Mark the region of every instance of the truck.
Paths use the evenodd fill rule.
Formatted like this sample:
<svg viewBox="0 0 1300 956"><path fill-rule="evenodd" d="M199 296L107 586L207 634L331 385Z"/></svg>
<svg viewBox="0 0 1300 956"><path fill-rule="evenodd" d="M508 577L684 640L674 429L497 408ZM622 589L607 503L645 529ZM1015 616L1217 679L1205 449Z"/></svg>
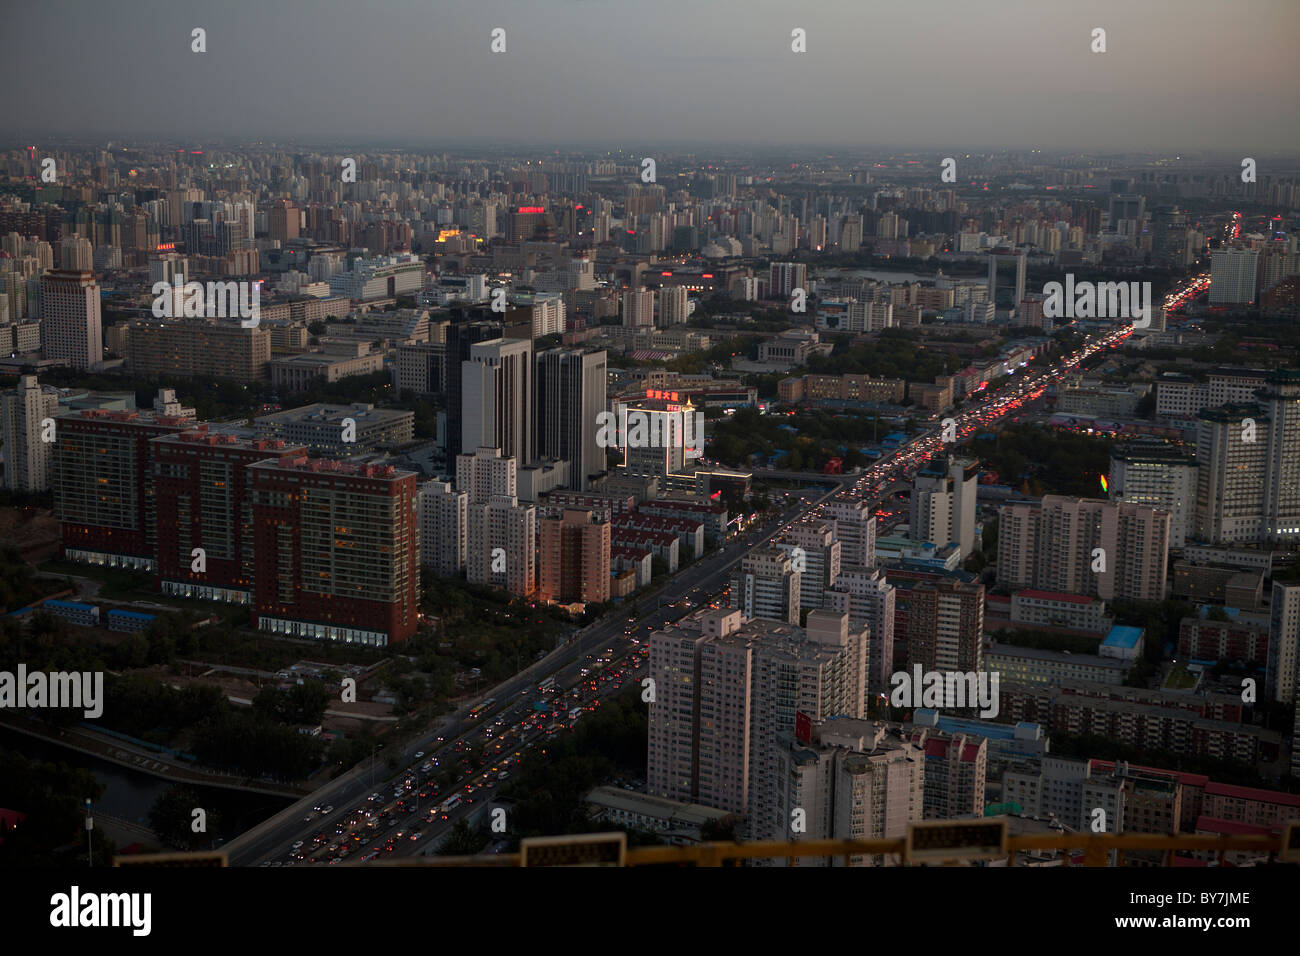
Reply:
<svg viewBox="0 0 1300 956"><path fill-rule="evenodd" d="M583 711L582 707L578 706L570 709L568 713L568 717L570 721L574 721L581 715Z"/></svg>

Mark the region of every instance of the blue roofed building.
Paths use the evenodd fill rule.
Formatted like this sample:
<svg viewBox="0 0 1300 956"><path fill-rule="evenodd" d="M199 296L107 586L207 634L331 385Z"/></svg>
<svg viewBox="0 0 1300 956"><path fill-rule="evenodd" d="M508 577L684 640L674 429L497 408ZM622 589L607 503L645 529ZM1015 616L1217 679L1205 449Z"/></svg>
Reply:
<svg viewBox="0 0 1300 956"><path fill-rule="evenodd" d="M1128 661L1135 661L1142 655L1144 643L1144 628L1117 625L1111 628L1098 650L1098 655Z"/></svg>

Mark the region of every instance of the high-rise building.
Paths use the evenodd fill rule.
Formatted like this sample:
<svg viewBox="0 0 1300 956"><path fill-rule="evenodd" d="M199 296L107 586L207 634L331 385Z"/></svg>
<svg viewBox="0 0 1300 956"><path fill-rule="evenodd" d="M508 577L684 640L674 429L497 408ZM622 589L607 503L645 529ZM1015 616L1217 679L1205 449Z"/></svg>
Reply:
<svg viewBox="0 0 1300 956"><path fill-rule="evenodd" d="M623 327L628 328L651 328L654 324L654 312L655 292L651 290L642 289L634 291L630 290L622 295Z"/></svg>
<svg viewBox="0 0 1300 956"><path fill-rule="evenodd" d="M1050 495L1039 501L1012 501L1000 508L998 526L998 583L1015 590L1026 588L1115 599L1159 601L1165 597L1169 528L1169 513L1138 505Z"/></svg>
<svg viewBox="0 0 1300 956"><path fill-rule="evenodd" d="M146 412L108 411L91 409L56 417L56 439L50 481L55 495L55 514L61 525L61 556L66 559L105 566L155 571L157 549L154 438L185 429L188 423L178 419L161 418Z"/></svg>
<svg viewBox="0 0 1300 956"><path fill-rule="evenodd" d="M1211 280L1208 300L1210 305L1245 305L1255 302L1259 252L1252 249L1224 248L1211 251Z"/></svg>
<svg viewBox="0 0 1300 956"><path fill-rule="evenodd" d="M21 375L15 389L5 392L0 399L0 427L2 431L4 455L4 488L21 492L42 492L50 489L50 473L55 433L53 420L59 410L59 395L57 389L49 386L41 386L35 375Z"/></svg>
<svg viewBox="0 0 1300 956"><path fill-rule="evenodd" d="M383 647L412 637L418 628L420 555L417 474L390 466L351 463L287 455L248 466L252 477L256 570L251 624L256 628L274 634Z"/></svg>
<svg viewBox="0 0 1300 956"><path fill-rule="evenodd" d="M536 506L521 504L515 496L494 494L484 502L467 504L466 567L468 583L484 585L505 590L518 596L527 596L536 589Z"/></svg>
<svg viewBox="0 0 1300 956"><path fill-rule="evenodd" d="M968 583L952 579L922 581L910 588L907 624L907 670L920 665L923 671L948 671L978 673L983 670L983 624L985 589L982 583Z"/></svg>
<svg viewBox="0 0 1300 956"><path fill-rule="evenodd" d="M86 370L99 366L103 360L102 327L99 286L89 269L76 271L56 270L42 276L40 289L41 313L41 347L45 358L64 359L75 369Z"/></svg>
<svg viewBox="0 0 1300 956"><path fill-rule="evenodd" d="M763 838L781 840L854 839L902 839L911 823L923 819L925 803L925 775L928 769L924 753L907 741L898 729L882 723L853 719L838 719L815 725L806 740L787 733L778 737L775 762L778 793L775 815L779 826L762 834ZM798 859L798 866L881 866L887 862L882 854L854 854L822 860ZM804 832L792 835L790 825L795 809L803 809Z"/></svg>
<svg viewBox="0 0 1300 956"><path fill-rule="evenodd" d="M1162 441L1132 440L1112 447L1109 485L1109 499L1145 506L1168 512L1170 516L1170 548L1182 548L1195 527L1197 484L1197 463L1194 456Z"/></svg>
<svg viewBox="0 0 1300 956"><path fill-rule="evenodd" d="M1285 704L1300 700L1296 685L1300 680L1300 581L1283 581L1274 579L1272 589L1270 607L1271 614L1264 696L1268 699Z"/></svg>
<svg viewBox="0 0 1300 956"><path fill-rule="evenodd" d="M835 587L826 594L826 609L848 614L851 628L866 628L869 632L869 687L873 694L888 693L894 666L894 649L896 590L886 579L884 571L879 568L842 564Z"/></svg>
<svg viewBox="0 0 1300 956"><path fill-rule="evenodd" d="M468 504L484 504L493 496L502 495L512 497L517 496L517 458L503 456L499 448L480 447L471 454L460 454L456 460L456 486L459 491L468 494Z"/></svg>
<svg viewBox="0 0 1300 956"><path fill-rule="evenodd" d="M1197 482L1195 528L1196 536L1204 541L1217 544L1254 543L1264 536L1264 495L1271 429L1266 413L1256 404L1241 404L1204 408L1197 415Z"/></svg>
<svg viewBox="0 0 1300 956"><path fill-rule="evenodd" d="M909 533L913 540L943 547L951 543L959 546L961 558L965 558L974 549L977 485L979 462L969 458L936 459L922 467L916 474L913 485Z"/></svg>
<svg viewBox="0 0 1300 956"><path fill-rule="evenodd" d="M795 288L807 290L807 265L802 263L775 262L770 265L769 289L768 298L790 298Z"/></svg>
<svg viewBox="0 0 1300 956"><path fill-rule="evenodd" d="M1300 540L1300 370L1278 370L1269 375L1267 384L1257 395L1264 405L1268 420L1267 426L1263 497L1264 526L1262 530L1265 542L1276 544L1293 544Z"/></svg>
<svg viewBox="0 0 1300 956"><path fill-rule="evenodd" d="M611 529L608 522L595 519L590 511L566 508L560 515L544 518L539 523L539 596L542 600L560 603L600 603L608 600L610 595L610 553Z"/></svg>
<svg viewBox="0 0 1300 956"><path fill-rule="evenodd" d="M841 544L841 561L844 566L852 565L867 568L875 566L876 517L868 501L855 496L836 496L824 505L824 515L834 522L835 537Z"/></svg>
<svg viewBox="0 0 1300 956"><path fill-rule="evenodd" d="M94 249L93 245L88 239L77 236L69 236L62 239L60 246L60 270L70 272L93 272L93 261Z"/></svg>
<svg viewBox="0 0 1300 956"><path fill-rule="evenodd" d="M772 756L777 734L794 732L797 712L817 721L833 716L860 717L865 711L865 634L850 632L845 616L811 611L808 628L770 620L745 621L738 610L702 610L650 636L650 672L657 684L648 719L648 792L657 795L746 814L748 832L760 832L770 824L778 785Z"/></svg>
<svg viewBox="0 0 1300 956"><path fill-rule="evenodd" d="M841 567L841 543L834 537L833 524L815 519L809 519L795 523L774 541L777 548L790 556L792 570L800 572L800 609L819 609L825 607L826 592L835 586Z"/></svg>
<svg viewBox="0 0 1300 956"><path fill-rule="evenodd" d="M153 473L152 480L156 512L157 544L156 586L163 594L240 604L249 604L257 571L253 510L254 498L250 465L287 455L306 456L306 447L268 439L245 440L233 434L212 432L207 424L198 424L173 434L165 434L152 440Z"/></svg>
<svg viewBox="0 0 1300 956"><path fill-rule="evenodd" d="M533 389L533 351L531 339L503 338L470 345L470 359L462 366L462 423L461 450L485 447L499 448L504 456L517 458L525 466L534 460Z"/></svg>
<svg viewBox="0 0 1300 956"><path fill-rule="evenodd" d="M446 333L445 367L446 377L444 388L447 406L447 454L448 460L465 451L472 452L476 445L462 447L462 429L458 424L462 422L463 388L463 368L470 358L472 345L502 337L503 325L499 322L479 321L475 322L454 322L447 326Z"/></svg>
<svg viewBox="0 0 1300 956"><path fill-rule="evenodd" d="M599 443L599 414L606 409L606 352L572 349L550 349L536 355L536 452L539 459L567 460L570 465L570 485L581 490L589 490L592 477L606 471L605 450Z"/></svg>
<svg viewBox="0 0 1300 956"><path fill-rule="evenodd" d="M421 485L418 501L422 564L441 577L457 577L465 568L466 560L468 495L463 491L457 491L451 483L432 480Z"/></svg>
<svg viewBox="0 0 1300 956"><path fill-rule="evenodd" d="M688 291L684 286L662 287L658 292L659 302L659 324L662 328L686 323L688 317Z"/></svg>
<svg viewBox="0 0 1300 956"><path fill-rule="evenodd" d="M659 477L662 481L666 476L685 472L703 455L704 439L703 413L697 411L686 395L684 404L678 401L678 392L667 392L663 398L648 398L632 403L615 402L612 413L616 426L614 438L624 458L623 468L626 474L642 477ZM608 428L596 436L607 448L611 437Z"/></svg>
<svg viewBox="0 0 1300 956"><path fill-rule="evenodd" d="M929 819L950 819L984 816L986 775L988 762L988 738L960 733L948 734L934 728L925 727L912 730L910 742L924 753L924 818Z"/></svg>
<svg viewBox="0 0 1300 956"><path fill-rule="evenodd" d="M746 619L762 618L798 624L800 620L801 598L801 573L793 568L789 554L777 548L763 548L753 550L745 556L737 570L732 573L729 590L729 606L741 610Z"/></svg>

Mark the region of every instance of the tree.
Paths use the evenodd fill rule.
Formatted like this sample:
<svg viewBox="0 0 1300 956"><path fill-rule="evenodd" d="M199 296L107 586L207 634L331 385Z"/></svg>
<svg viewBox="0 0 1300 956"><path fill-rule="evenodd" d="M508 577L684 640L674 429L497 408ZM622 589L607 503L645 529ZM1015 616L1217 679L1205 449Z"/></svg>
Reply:
<svg viewBox="0 0 1300 956"><path fill-rule="evenodd" d="M175 785L166 788L155 801L149 812L150 828L168 845L191 850L210 845L218 820L216 812L203 806L197 792L187 787ZM194 832L194 809L203 809L205 813L205 832Z"/></svg>
<svg viewBox="0 0 1300 956"><path fill-rule="evenodd" d="M480 831L470 829L465 819L461 818L456 824L447 838L437 850L437 855L446 856L472 856L478 854L486 845L488 841L488 836Z"/></svg>

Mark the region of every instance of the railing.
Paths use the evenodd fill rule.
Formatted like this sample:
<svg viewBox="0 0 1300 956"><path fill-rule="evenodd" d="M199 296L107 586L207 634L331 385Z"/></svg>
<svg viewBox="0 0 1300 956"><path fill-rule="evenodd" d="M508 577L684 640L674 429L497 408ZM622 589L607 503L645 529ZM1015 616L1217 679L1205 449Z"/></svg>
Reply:
<svg viewBox="0 0 1300 956"><path fill-rule="evenodd" d="M1206 851L1216 854L1217 864L1223 865L1227 852L1266 854L1273 863L1282 849L1283 835L1247 835L1225 836L1207 835L1097 834L1049 834L1008 836L1006 866L1015 866L1018 855L1036 851L1081 851L1083 867L1104 867L1110 865L1110 851L1117 851L1115 865L1122 866L1128 851L1159 852L1163 866L1172 866L1172 858L1178 851ZM846 865L855 856L885 856L901 862L906 849L907 839L777 841L707 843L688 846L658 846L627 848L624 866L676 865L713 866L735 865L746 859L843 858ZM475 856L443 857L430 856L380 860L352 865L385 866L513 867L521 864L520 853ZM1062 858L1063 865L1073 865L1068 852Z"/></svg>

